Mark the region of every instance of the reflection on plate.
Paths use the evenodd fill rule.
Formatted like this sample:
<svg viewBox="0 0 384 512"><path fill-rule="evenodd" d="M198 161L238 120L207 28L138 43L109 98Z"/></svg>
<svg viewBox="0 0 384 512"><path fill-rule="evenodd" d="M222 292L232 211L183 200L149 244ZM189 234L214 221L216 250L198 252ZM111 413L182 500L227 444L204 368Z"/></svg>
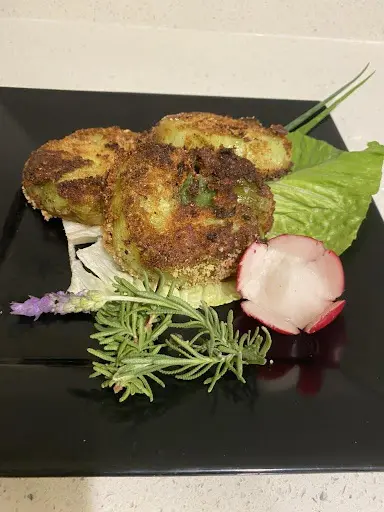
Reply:
<svg viewBox="0 0 384 512"><path fill-rule="evenodd" d="M268 355L271 363L266 366L257 368L257 388L259 393L279 392L294 388L301 394L308 395L316 395L321 389L324 369L338 369L342 360L347 340L345 325L342 315L326 328L311 335L302 334L298 336L287 336L273 332L273 343ZM238 320L238 327L243 333L254 325L254 321L242 315Z"/></svg>

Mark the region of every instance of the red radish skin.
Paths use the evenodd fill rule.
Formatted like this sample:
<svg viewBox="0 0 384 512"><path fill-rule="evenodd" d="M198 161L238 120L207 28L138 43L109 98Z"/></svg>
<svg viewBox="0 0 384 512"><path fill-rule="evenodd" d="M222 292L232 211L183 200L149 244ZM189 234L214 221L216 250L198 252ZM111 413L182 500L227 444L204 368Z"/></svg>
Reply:
<svg viewBox="0 0 384 512"><path fill-rule="evenodd" d="M346 302L345 300L340 300L333 303L329 306L327 310L322 313L319 318L315 319L312 323L307 325L304 330L308 334L314 333L330 324L343 310Z"/></svg>
<svg viewBox="0 0 384 512"><path fill-rule="evenodd" d="M237 290L245 300L241 305L244 312L277 332L290 335L299 334L301 329L309 334L317 331L332 322L341 312L345 304L345 300L337 300L343 292L345 284L343 267L340 258L332 251L327 250L321 242L308 237L297 235L282 235L272 239L267 243L255 242L246 250L240 262L237 277Z"/></svg>

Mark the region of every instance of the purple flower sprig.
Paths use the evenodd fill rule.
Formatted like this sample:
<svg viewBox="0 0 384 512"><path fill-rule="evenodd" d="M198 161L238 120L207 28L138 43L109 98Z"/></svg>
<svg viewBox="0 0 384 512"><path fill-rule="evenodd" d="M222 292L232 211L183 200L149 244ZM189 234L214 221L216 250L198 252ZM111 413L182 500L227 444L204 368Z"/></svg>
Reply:
<svg viewBox="0 0 384 512"><path fill-rule="evenodd" d="M99 310L110 298L97 291L84 291L77 293L72 293L61 291L49 293L40 298L31 296L24 302L12 302L10 306L12 315L20 315L32 317L36 320L44 313L51 313L63 315L70 313L76 313L83 312L88 313Z"/></svg>
<svg viewBox="0 0 384 512"><path fill-rule="evenodd" d="M10 307L12 315L19 315L33 317L36 321L43 313L50 313L63 315L71 313L89 313L99 311L108 301L117 302L134 302L152 305L163 305L164 298L159 297L153 292L153 298L144 297L140 296L144 293L137 290L137 296L124 295L131 290L122 290L116 289L124 294L114 294L108 295L96 290L86 290L76 293L60 291L47 293L40 298L31 296L24 302L11 302Z"/></svg>

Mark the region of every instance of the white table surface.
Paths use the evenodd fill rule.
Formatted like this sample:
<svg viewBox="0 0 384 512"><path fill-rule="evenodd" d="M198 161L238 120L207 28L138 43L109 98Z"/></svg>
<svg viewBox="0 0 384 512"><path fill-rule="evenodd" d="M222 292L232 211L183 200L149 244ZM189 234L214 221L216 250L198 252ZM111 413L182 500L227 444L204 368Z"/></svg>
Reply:
<svg viewBox="0 0 384 512"><path fill-rule="evenodd" d="M380 0L297 0L293 5L281 0L255 2L251 0L191 1L150 0L142 1L124 0L104 1L0 0L0 85L66 89L157 92L302 99L321 99L351 78L369 61L377 72L373 79L336 111L334 118L350 150L362 149L367 141L376 140L384 142L384 102L382 88L384 81L384 2ZM208 511L329 512L382 511L384 507L384 473L349 473L318 475L262 475L162 478L0 479L0 512L24 512L69 511L73 512L168 511ZM384 187L375 199L384 215Z"/></svg>

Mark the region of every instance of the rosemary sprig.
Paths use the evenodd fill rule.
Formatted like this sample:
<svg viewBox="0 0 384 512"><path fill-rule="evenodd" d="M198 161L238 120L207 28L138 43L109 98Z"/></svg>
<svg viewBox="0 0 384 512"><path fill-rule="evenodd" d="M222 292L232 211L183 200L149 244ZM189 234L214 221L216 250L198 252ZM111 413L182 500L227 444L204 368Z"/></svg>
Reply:
<svg viewBox="0 0 384 512"><path fill-rule="evenodd" d="M244 384L243 369L244 365L253 364L264 365L271 342L269 332L262 326L263 336L257 328L254 333L249 332L242 335L233 328L233 311L229 311L226 322L220 320L217 313L214 309L204 305L201 310L196 310L183 300L173 295L174 285L164 294L164 279L162 274L154 290L150 285L147 276L144 280L145 290L140 290L123 279L116 279L116 291L118 295L97 312L95 325L97 332L90 337L99 341L100 350L89 349L90 353L99 359L93 363L94 372L91 377L105 377L101 387L112 387L116 393L121 393L120 402L136 394L145 394L152 402L153 394L151 385L155 382L164 388L165 384L159 375L163 374L172 376L177 379L190 380L205 376L204 384L208 385L208 392L212 391L216 383L228 372L233 374ZM158 338L170 328L179 330L194 329L195 335L189 340L185 340L180 333L170 333L168 338L161 343ZM173 322L172 317L177 314L185 318L185 321Z"/></svg>

